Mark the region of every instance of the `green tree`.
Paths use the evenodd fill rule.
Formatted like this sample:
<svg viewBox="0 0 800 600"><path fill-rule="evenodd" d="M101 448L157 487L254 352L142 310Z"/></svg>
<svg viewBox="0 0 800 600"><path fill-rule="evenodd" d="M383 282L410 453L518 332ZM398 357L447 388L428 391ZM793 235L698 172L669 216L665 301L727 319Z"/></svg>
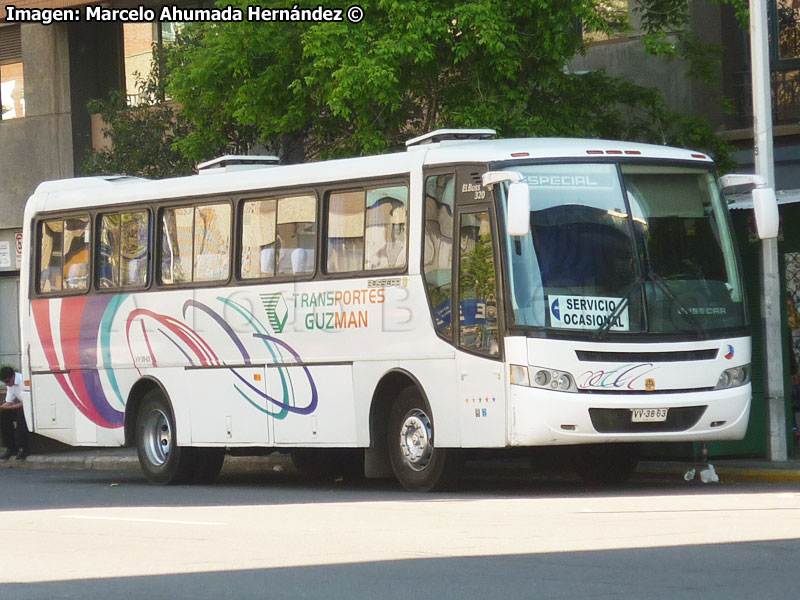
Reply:
<svg viewBox="0 0 800 600"><path fill-rule="evenodd" d="M154 178L191 174L194 170L194 161L174 146L176 140L185 138L193 128L185 117L166 96L164 88L165 81L163 55L157 48L154 52L153 67L147 77L138 81L138 103L132 106L128 104L126 94L122 91L112 92L106 99L89 102L88 109L91 114L99 113L105 123L103 134L112 142L109 148L90 153L83 165L83 173L88 174L121 174Z"/></svg>
<svg viewBox="0 0 800 600"><path fill-rule="evenodd" d="M166 91L180 106L188 127L169 141L170 150L197 162L226 152L265 151L277 154L286 162L375 153L402 149L405 139L441 127L494 127L501 136L579 136L616 138L691 146L714 155L723 170L733 167L732 152L703 120L670 111L656 91L599 72L577 75L564 70L568 60L585 50L581 30L611 33L629 25L607 9L604 0L364 0L364 21L312 23L282 22L193 23L186 26L177 43L166 50ZM639 0L645 50L667 58L684 57L693 76L709 77L716 57L684 30L689 17L687 0ZM275 0L224 0L244 11L251 4L285 8L293 4ZM716 0L742 6L745 0ZM340 1L325 5L347 7Z"/></svg>

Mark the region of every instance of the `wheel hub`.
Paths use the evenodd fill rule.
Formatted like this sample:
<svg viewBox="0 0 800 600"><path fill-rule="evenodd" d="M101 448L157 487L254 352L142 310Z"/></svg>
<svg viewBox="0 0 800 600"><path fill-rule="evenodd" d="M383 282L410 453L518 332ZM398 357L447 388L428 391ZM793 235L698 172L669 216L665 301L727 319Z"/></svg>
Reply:
<svg viewBox="0 0 800 600"><path fill-rule="evenodd" d="M432 435L432 426L429 418L422 410L414 409L407 414L400 431L400 445L403 457L409 467L414 470L419 471L423 470L429 463L433 452Z"/></svg>
<svg viewBox="0 0 800 600"><path fill-rule="evenodd" d="M160 466L167 462L172 445L172 432L169 420L166 414L160 410L155 410L149 415L144 428L144 448L148 459L153 465Z"/></svg>

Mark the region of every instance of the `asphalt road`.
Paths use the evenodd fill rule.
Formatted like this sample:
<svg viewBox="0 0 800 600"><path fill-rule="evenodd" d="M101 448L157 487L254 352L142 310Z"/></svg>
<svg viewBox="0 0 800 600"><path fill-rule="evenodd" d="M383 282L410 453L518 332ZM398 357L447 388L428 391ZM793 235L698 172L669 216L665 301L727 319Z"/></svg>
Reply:
<svg viewBox="0 0 800 600"><path fill-rule="evenodd" d="M95 472L9 469L0 472L0 534L6 543L0 569L0 600L38 598L308 598L323 599L398 598L713 598L792 597L797 587L796 566L800 552L800 489L787 485L762 485L637 482L618 489L587 490L579 482L560 480L469 480L455 494L409 495L390 482L305 481L286 473L223 475L218 485L156 488L132 472Z"/></svg>

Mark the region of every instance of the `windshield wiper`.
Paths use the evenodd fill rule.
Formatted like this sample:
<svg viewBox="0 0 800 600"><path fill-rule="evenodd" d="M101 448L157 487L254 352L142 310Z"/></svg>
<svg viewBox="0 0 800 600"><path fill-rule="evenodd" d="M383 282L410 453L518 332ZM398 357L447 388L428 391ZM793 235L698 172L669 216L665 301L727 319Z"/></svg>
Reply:
<svg viewBox="0 0 800 600"><path fill-rule="evenodd" d="M692 326L700 338L705 339L709 339L709 335L707 330L695 317L685 303L681 301L673 291L669 287L661 276L648 265L648 278L660 288L671 302L678 307L678 313L686 318Z"/></svg>
<svg viewBox="0 0 800 600"><path fill-rule="evenodd" d="M631 293L635 290L639 290L645 282L641 276L637 276L628 289L620 302L608 316L605 321L600 327L596 329L592 336L593 340L601 341L609 331L612 325L622 313L629 303Z"/></svg>

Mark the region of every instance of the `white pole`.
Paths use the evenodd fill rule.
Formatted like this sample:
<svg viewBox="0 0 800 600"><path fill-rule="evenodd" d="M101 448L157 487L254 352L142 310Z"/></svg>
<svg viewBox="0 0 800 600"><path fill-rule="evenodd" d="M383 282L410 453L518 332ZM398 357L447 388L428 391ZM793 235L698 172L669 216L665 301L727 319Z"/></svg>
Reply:
<svg viewBox="0 0 800 600"><path fill-rule="evenodd" d="M768 427L767 450L769 461L784 461L788 458L786 427L786 416L784 396L780 298L780 280L777 238L762 240L761 252L762 264L762 276L761 285L764 377ZM754 149L756 173L764 177L770 187L775 187L772 115L768 37L767 4L765 0L749 0L750 24L752 88L754 116Z"/></svg>

